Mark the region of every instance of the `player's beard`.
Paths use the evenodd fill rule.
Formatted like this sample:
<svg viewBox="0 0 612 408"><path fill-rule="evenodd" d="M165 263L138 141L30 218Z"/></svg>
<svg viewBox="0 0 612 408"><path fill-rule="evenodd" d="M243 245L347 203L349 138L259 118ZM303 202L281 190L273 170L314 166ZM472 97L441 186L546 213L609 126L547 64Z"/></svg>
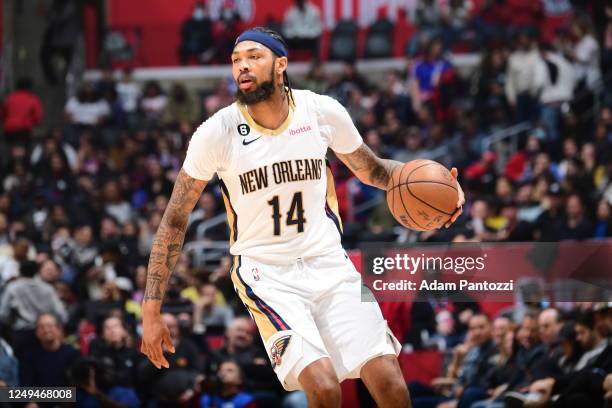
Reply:
<svg viewBox="0 0 612 408"><path fill-rule="evenodd" d="M273 64L270 75L270 80L264 81L260 84L257 84L254 90L245 92L238 88L236 93L236 97L239 102L245 105L249 105L254 104L265 101L271 97L275 91L276 86L274 74L274 66Z"/></svg>

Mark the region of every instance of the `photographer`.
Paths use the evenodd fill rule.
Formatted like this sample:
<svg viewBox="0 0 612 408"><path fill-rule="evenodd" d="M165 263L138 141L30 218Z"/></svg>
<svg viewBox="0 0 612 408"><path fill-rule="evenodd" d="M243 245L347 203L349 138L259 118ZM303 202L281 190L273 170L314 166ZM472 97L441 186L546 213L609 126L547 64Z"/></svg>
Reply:
<svg viewBox="0 0 612 408"><path fill-rule="evenodd" d="M79 408L83 407L90 408L135 408L139 407L139 402L135 395L128 395L116 389L111 389L107 395L102 391L103 385L99 383L104 381L105 373L102 367L93 360L86 359L77 362L71 371L73 381L77 388L76 393L76 400L75 407Z"/></svg>

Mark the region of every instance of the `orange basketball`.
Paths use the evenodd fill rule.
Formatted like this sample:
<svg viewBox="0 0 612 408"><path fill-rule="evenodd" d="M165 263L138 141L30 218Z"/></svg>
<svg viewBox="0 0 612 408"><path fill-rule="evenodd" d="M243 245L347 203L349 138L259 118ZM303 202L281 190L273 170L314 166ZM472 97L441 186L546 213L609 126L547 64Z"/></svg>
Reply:
<svg viewBox="0 0 612 408"><path fill-rule="evenodd" d="M391 212L397 221L407 228L419 231L424 231L441 228L449 220L456 209L458 198L458 192L455 180L448 169L436 161L418 159L411 161L395 169L392 174L387 187L387 202Z"/></svg>

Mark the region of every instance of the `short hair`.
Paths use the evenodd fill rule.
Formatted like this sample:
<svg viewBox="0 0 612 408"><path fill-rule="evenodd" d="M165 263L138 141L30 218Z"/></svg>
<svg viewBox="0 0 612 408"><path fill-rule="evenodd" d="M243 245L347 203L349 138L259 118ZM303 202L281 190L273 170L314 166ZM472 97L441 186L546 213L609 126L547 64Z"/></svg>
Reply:
<svg viewBox="0 0 612 408"><path fill-rule="evenodd" d="M588 328L592 330L595 328L595 313L591 310L585 310L576 318L576 322L575 323Z"/></svg>
<svg viewBox="0 0 612 408"><path fill-rule="evenodd" d="M28 260L24 261L22 261L19 266L20 275L24 277L29 278L34 277L39 270L39 266L37 262Z"/></svg>
<svg viewBox="0 0 612 408"><path fill-rule="evenodd" d="M477 313L472 316L471 316L469 320L471 320L477 317L483 317L486 321L486 322L490 324L491 323L491 319L490 318L487 314L483 313Z"/></svg>
<svg viewBox="0 0 612 408"><path fill-rule="evenodd" d="M549 307L545 309L541 310L538 316L542 315L545 312L549 311L554 312L554 315L557 322L559 322L563 320L560 312L557 308L553 307Z"/></svg>
<svg viewBox="0 0 612 408"><path fill-rule="evenodd" d="M243 368L239 362L234 358L229 357L231 358L226 358L221 361L218 366L217 371L222 367L222 365L230 363L230 364L234 364L238 369L238 374L240 379L240 383L244 381L243 374Z"/></svg>
<svg viewBox="0 0 612 408"><path fill-rule="evenodd" d="M535 320L537 323L539 316L539 314L542 312L540 311L527 311L523 317L522 321L526 320L527 319Z"/></svg>
<svg viewBox="0 0 612 408"><path fill-rule="evenodd" d="M35 323L35 327L38 327L38 325L40 321L43 317L49 316L53 318L54 320L55 325L59 328L63 327L62 326L62 324L58 316L57 316L53 313L42 313L37 316Z"/></svg>

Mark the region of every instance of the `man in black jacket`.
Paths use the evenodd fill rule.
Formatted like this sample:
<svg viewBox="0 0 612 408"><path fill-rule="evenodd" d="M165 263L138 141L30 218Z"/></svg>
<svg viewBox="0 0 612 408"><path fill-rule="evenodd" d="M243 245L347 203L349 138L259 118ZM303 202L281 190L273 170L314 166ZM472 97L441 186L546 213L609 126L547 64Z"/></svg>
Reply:
<svg viewBox="0 0 612 408"><path fill-rule="evenodd" d="M568 408L583 407L596 408L603 407L603 400L604 392L603 385L606 375L612 371L612 350L609 339L597 328L595 314L592 310L586 310L577 320L575 325L577 340L586 351L576 366L577 371L556 377L550 377L534 382L530 387L530 392L542 394L542 399L534 403L523 403L513 399L506 401L509 407L536 407L545 406L548 402L552 402L550 406L554 408ZM558 398L553 401L552 395L558 395Z"/></svg>

